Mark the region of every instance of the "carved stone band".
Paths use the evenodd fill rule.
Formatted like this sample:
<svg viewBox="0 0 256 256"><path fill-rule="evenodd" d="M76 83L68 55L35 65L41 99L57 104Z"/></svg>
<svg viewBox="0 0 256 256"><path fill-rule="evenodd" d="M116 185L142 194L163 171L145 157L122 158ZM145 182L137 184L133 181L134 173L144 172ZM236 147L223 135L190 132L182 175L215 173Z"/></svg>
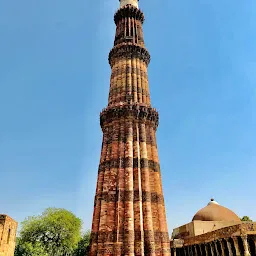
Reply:
<svg viewBox="0 0 256 256"><path fill-rule="evenodd" d="M140 68L135 67L126 65L125 70L125 74L137 74L135 75L139 74L141 77L148 78L148 76L147 72ZM113 79L115 77L119 76L123 74L123 70L119 69L113 69L112 73L111 74L111 78ZM110 89L112 89L111 87ZM139 90L138 92L140 92Z"/></svg>
<svg viewBox="0 0 256 256"><path fill-rule="evenodd" d="M138 158L127 157L125 158L115 159L111 160L107 160L100 164L99 167L98 172L105 172L106 169L113 168L118 168L122 169L127 168L139 168L137 167L144 168L149 168L155 172L159 172L160 171L160 167L159 163L155 162L151 160L145 159L143 158L139 160Z"/></svg>
<svg viewBox="0 0 256 256"><path fill-rule="evenodd" d="M144 19L144 15L142 11L135 7L131 5L127 5L121 8L115 13L114 18L115 24L118 24L118 21L122 19L127 17L137 19L135 20L140 20L142 23L143 25Z"/></svg>
<svg viewBox="0 0 256 256"><path fill-rule="evenodd" d="M96 194L95 199L95 204L96 206L97 201L103 200L107 202L116 202L120 201L125 202L123 201L144 202L158 203L160 204L164 203L164 199L162 194L159 194L155 192L141 191L141 192L137 190L131 191L120 190L118 191L113 191L116 193L105 192L99 193L101 194Z"/></svg>
<svg viewBox="0 0 256 256"><path fill-rule="evenodd" d="M157 111L154 108L143 106L136 104L129 104L125 105L107 108L102 111L100 115L100 124L103 129L104 125L111 122L115 120L119 120L122 118L127 118L131 117L136 120L147 121L153 122L152 123L155 128L159 127L158 126L159 120L159 116Z"/></svg>
<svg viewBox="0 0 256 256"><path fill-rule="evenodd" d="M150 62L150 55L148 51L143 47L130 43L123 43L117 45L110 51L109 56L109 63L111 66L112 67L113 66L116 59L119 58L138 58L145 62L147 66Z"/></svg>
<svg viewBox="0 0 256 256"><path fill-rule="evenodd" d="M148 230L142 231L125 231L121 230L117 235L117 233L116 229L115 231L107 231L91 232L91 236L92 244L95 243L106 243L111 242L113 243L117 241L117 237L118 235L118 241L122 242L128 238L128 239L131 237L135 239L135 241L139 241L143 240L148 241L155 241L153 242L158 243L162 242L165 243L169 243L169 236L168 232L162 232L146 231Z"/></svg>

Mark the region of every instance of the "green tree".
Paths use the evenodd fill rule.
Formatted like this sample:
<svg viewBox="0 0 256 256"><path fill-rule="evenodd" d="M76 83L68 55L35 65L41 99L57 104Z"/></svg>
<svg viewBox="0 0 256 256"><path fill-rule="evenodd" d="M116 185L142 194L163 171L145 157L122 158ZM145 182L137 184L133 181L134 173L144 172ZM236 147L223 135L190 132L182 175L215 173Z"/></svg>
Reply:
<svg viewBox="0 0 256 256"><path fill-rule="evenodd" d="M30 242L23 242L19 239L17 239L16 244L15 251L14 255L17 256L48 256L48 255L45 251L43 247L40 243L37 242L33 244Z"/></svg>
<svg viewBox="0 0 256 256"><path fill-rule="evenodd" d="M21 224L20 238L18 243L17 250L22 250L28 252L28 254L21 254L24 255L30 255L30 250L42 250L41 254L37 254L44 256L53 256L72 255L73 251L77 248L78 243L81 238L81 231L82 221L78 218L72 213L64 209L52 208L47 208L41 215L37 216L29 217L24 221ZM19 256L19 254L15 254L15 256Z"/></svg>
<svg viewBox="0 0 256 256"><path fill-rule="evenodd" d="M252 222L252 220L247 216L243 216L241 219L241 221Z"/></svg>
<svg viewBox="0 0 256 256"><path fill-rule="evenodd" d="M78 246L74 252L73 256L87 256L88 252L88 247L90 243L90 231L86 231L83 235L81 239L78 244Z"/></svg>

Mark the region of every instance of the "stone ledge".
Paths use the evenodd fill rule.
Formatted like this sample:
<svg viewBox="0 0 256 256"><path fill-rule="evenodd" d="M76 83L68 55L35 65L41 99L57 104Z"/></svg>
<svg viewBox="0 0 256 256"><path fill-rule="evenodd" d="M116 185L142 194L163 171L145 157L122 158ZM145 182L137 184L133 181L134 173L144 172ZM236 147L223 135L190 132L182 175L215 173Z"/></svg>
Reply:
<svg viewBox="0 0 256 256"><path fill-rule="evenodd" d="M148 121L151 122L155 129L158 127L159 121L159 116L157 111L153 108L139 105L140 104L124 104L126 105L121 105L114 107L109 107L103 110L100 115L100 124L103 130L105 124L111 123L112 121L119 120L122 118L128 119L131 118L135 120L139 120L144 122Z"/></svg>
<svg viewBox="0 0 256 256"><path fill-rule="evenodd" d="M142 47L139 45L131 43L122 43L117 45L110 51L108 60L111 67L114 65L116 59L119 58L138 58L146 63L146 65L149 65L150 61L150 55L146 48Z"/></svg>
<svg viewBox="0 0 256 256"><path fill-rule="evenodd" d="M251 234L256 234L256 222L252 222L254 223L243 223L223 228L210 232L204 234L189 238L185 238L184 241L184 246L188 246L196 244L206 243L211 242L216 240L216 238L221 239L229 238L236 235L237 236L246 234L250 233Z"/></svg>

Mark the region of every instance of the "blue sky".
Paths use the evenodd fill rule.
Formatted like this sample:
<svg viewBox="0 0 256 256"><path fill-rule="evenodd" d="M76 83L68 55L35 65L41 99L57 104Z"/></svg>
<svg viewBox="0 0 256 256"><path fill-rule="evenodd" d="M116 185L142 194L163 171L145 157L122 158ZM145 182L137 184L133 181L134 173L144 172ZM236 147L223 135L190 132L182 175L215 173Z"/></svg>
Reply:
<svg viewBox="0 0 256 256"><path fill-rule="evenodd" d="M61 207L71 210L84 220L84 229L91 228L93 203L102 137L99 121L99 112L107 105L110 71L107 59L109 51L112 47L115 29L113 15L119 4L118 0L53 0L36 1L30 0L0 2L0 32L1 36L0 59L0 171L1 183L0 212L8 214L20 222L27 216L39 214L47 207ZM190 221L197 210L205 206L212 197L241 216L247 215L256 220L255 194L256 146L256 57L255 46L256 2L251 0L244 1L218 0L213 1L197 0L140 0L140 6L146 17L144 28L146 44L152 58L149 68L149 74L152 103L160 113L160 124L157 135L169 229Z"/></svg>

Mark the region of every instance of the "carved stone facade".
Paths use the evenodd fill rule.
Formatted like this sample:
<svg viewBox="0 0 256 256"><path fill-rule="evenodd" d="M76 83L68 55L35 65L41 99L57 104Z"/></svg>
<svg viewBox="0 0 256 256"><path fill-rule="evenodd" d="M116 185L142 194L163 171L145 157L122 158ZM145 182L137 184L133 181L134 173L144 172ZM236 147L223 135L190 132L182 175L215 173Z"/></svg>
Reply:
<svg viewBox="0 0 256 256"><path fill-rule="evenodd" d="M251 223L247 222L223 228L210 232L200 235L188 238L180 239L175 239L171 241L171 249L172 255L177 256L206 256L256 256L256 223Z"/></svg>
<svg viewBox="0 0 256 256"><path fill-rule="evenodd" d="M91 256L100 255L125 255L133 256L137 255L156 256L170 256L170 243L167 226L161 176L156 139L156 135L159 119L156 109L151 107L147 70L150 59L149 53L145 47L142 26L144 19L144 15L137 7L138 0L122 1L120 9L116 12L114 19L116 26L116 34L113 48L109 54L109 63L112 69L110 83L108 106L100 113L100 123L103 133L103 138L94 205L91 239L89 251Z"/></svg>
<svg viewBox="0 0 256 256"><path fill-rule="evenodd" d="M0 214L0 256L13 256L14 254L15 247L16 235L18 223L8 216L6 215Z"/></svg>

